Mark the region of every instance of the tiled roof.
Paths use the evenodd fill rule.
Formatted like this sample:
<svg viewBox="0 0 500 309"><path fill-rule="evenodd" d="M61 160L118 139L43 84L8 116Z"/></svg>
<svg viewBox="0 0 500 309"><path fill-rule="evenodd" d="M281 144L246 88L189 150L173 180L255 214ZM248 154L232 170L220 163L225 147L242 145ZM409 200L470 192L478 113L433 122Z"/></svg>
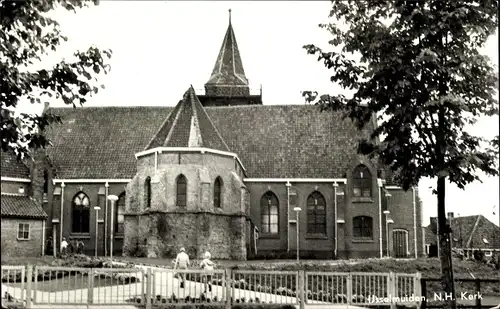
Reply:
<svg viewBox="0 0 500 309"><path fill-rule="evenodd" d="M146 150L158 147L202 147L225 151L229 151L229 149L207 114L197 97L193 88L191 86L186 92L181 100L167 118L163 124L146 147Z"/></svg>
<svg viewBox="0 0 500 309"><path fill-rule="evenodd" d="M456 217L451 220L452 236L454 247L491 248L500 248L500 228L483 216L481 215L470 216ZM436 243L436 218L431 218L431 224L426 229L426 243L431 244ZM483 242L486 238L487 243Z"/></svg>
<svg viewBox="0 0 500 309"><path fill-rule="evenodd" d="M30 197L17 195L1 194L1 217L16 217L25 218L44 219L48 217L46 213L40 204Z"/></svg>
<svg viewBox="0 0 500 309"><path fill-rule="evenodd" d="M248 85L248 81L245 75L239 49L236 40L233 28L231 23L229 23L224 39L212 73L206 85Z"/></svg>
<svg viewBox="0 0 500 309"><path fill-rule="evenodd" d="M30 174L29 169L23 162L18 160L16 155L10 151L6 152L2 151L1 154L1 176L6 177L21 178L30 179Z"/></svg>
<svg viewBox="0 0 500 309"><path fill-rule="evenodd" d="M254 105L227 107L207 107L205 110L231 151L237 154L247 170L247 177L256 178L343 178L356 156L357 137L361 134L349 120L342 120L340 114L329 112L321 112L318 106L305 105ZM63 124L54 126L48 134L54 145L47 150L56 171L56 179L115 179L132 178L136 171L135 153L142 151L163 124L173 108L169 107L85 107L83 108L51 108L52 112L61 116Z"/></svg>

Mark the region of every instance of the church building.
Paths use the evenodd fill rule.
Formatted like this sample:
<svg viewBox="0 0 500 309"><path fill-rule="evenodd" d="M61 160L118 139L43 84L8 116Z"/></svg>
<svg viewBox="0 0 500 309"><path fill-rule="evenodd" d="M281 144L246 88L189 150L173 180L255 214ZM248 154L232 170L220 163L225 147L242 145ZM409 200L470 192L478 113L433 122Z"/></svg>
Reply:
<svg viewBox="0 0 500 309"><path fill-rule="evenodd" d="M168 102L158 107L141 106L61 108L47 107L46 111L62 116L62 124L53 125L47 133L53 144L31 166L31 184L44 191L43 208L48 217L44 223L45 235L55 235L56 247L63 238L84 241L86 254L162 257L173 257L182 246L192 258L198 258L208 249L215 259L295 258L297 250L302 258L341 259L391 256L404 258L422 256L423 246L421 208L416 187L406 192L392 183L390 170L356 152L358 138L369 135L376 125L375 116L371 125L361 131L339 113L321 110L313 105L288 105L284 102L263 102L261 94L251 94L233 27L230 21L220 51L203 93L188 85L176 105Z"/></svg>

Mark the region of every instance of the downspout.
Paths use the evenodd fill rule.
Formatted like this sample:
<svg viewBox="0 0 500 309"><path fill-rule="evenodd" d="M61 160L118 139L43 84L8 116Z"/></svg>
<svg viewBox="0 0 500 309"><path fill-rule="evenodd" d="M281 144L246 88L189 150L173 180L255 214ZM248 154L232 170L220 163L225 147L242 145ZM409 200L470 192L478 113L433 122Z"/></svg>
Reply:
<svg viewBox="0 0 500 309"><path fill-rule="evenodd" d="M417 235L417 231L416 212L416 198L415 187L413 186L412 185L413 203L413 209L414 227L414 255L416 260L418 258L418 254Z"/></svg>
<svg viewBox="0 0 500 309"><path fill-rule="evenodd" d="M379 221L379 254L381 259L383 256L383 251L382 232L383 234L382 225L382 215L381 196L381 191L382 183L381 179L377 179L378 185L378 201Z"/></svg>
<svg viewBox="0 0 500 309"><path fill-rule="evenodd" d="M60 215L60 222L59 226L60 226L59 244L63 243L62 242L63 234L63 223L64 217L63 219L64 201L64 192L65 184L63 181L61 184L61 196ZM55 251L55 246L54 249Z"/></svg>
<svg viewBox="0 0 500 309"><path fill-rule="evenodd" d="M158 167L158 153L156 150L155 155L155 164L154 166L155 170L155 174L156 174Z"/></svg>
<svg viewBox="0 0 500 309"><path fill-rule="evenodd" d="M290 250L290 243L289 239L290 235L290 213L290 189L291 185L290 182L288 182L286 183L287 193L287 252L291 251ZM298 223L299 222L295 223L298 224Z"/></svg>
<svg viewBox="0 0 500 309"><path fill-rule="evenodd" d="M45 231L46 233L45 228L45 220L43 220L42 223L42 242L41 246L42 250L41 256L44 256L45 254Z"/></svg>
<svg viewBox="0 0 500 309"><path fill-rule="evenodd" d="M334 253L334 258L337 259L338 253L338 221L337 223L338 217L338 208L337 195L337 191L338 183L334 182L333 184L334 188L334 227L335 233L334 237L335 242Z"/></svg>
<svg viewBox="0 0 500 309"><path fill-rule="evenodd" d="M107 197L108 195L109 185L107 181L105 184L105 200L104 227L104 240L105 252L105 256L109 255L108 254L107 236L108 234L108 219L107 221L108 213L108 201Z"/></svg>

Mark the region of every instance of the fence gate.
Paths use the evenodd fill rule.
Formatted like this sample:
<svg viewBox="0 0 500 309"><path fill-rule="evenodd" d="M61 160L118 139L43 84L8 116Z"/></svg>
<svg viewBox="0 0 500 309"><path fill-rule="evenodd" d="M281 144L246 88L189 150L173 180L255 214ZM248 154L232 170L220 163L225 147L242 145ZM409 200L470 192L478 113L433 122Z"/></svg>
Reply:
<svg viewBox="0 0 500 309"><path fill-rule="evenodd" d="M393 231L393 246L394 256L397 258L404 258L408 257L408 231L400 229L396 229L394 230Z"/></svg>

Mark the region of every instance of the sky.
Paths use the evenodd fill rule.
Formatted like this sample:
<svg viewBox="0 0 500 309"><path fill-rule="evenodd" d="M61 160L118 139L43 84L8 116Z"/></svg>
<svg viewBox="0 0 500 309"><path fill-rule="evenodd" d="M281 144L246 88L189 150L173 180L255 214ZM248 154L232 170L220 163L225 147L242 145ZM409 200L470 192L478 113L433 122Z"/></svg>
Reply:
<svg viewBox="0 0 500 309"><path fill-rule="evenodd" d="M329 34L318 27L318 23L329 22L330 1L152 1L101 1L101 5L78 11L76 15L60 10L53 15L60 22L63 33L70 39L56 52L46 57L40 65L49 67L79 49L84 50L92 45L113 51L110 73L98 79L106 88L87 102L84 106L174 106L191 84L195 89L202 89L212 70L228 25L228 9L232 9L232 22L246 74L255 92L262 86L263 100L265 105L305 104L301 94L302 90L315 90L321 93L345 93L344 89L328 81L331 74L315 57L307 54L302 46L306 44L315 44L321 47L328 47ZM461 190L449 183L446 192L447 210L461 216L481 214L499 225L499 177L482 177L483 183L474 183ZM423 224L428 224L430 216L436 216L436 196L431 194L430 186L435 187L436 181L432 179L423 179L418 186L423 205ZM490 138L498 133L498 117L488 119L481 119L471 132ZM498 36L491 37L483 51L498 68ZM27 104L23 109L29 108L33 110L41 108ZM51 102L51 106L61 106L60 102Z"/></svg>

